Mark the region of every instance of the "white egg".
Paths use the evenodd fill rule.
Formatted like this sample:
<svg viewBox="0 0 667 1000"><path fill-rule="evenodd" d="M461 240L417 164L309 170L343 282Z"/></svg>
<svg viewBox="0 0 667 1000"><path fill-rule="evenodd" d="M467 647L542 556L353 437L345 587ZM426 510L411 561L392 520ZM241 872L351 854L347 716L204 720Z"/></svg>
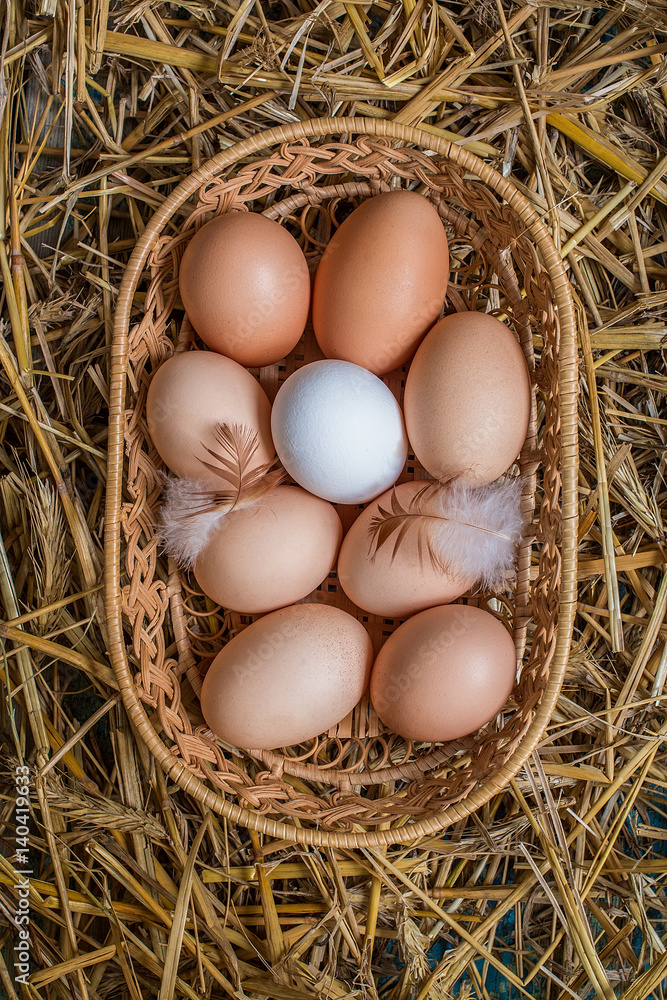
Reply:
<svg viewBox="0 0 667 1000"><path fill-rule="evenodd" d="M374 499L395 482L404 467L408 446L402 413L391 391L377 376L353 363L337 360L321 360L302 367L290 376L278 391L272 410L272 433L277 453L285 468L295 481L312 493L332 502L361 503Z"/></svg>

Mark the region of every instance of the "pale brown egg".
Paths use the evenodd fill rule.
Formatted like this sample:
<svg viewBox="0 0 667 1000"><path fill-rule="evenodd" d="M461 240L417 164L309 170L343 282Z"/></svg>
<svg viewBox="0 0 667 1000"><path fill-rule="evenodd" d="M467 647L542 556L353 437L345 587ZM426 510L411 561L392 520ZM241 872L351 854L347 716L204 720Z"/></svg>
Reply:
<svg viewBox="0 0 667 1000"><path fill-rule="evenodd" d="M233 746L254 750L279 748L308 740L326 731L344 718L359 701L367 685L373 657L371 641L362 624L342 610L325 605L301 604L280 609L256 621L230 640L214 660L204 679L201 696L202 713L207 724L218 737Z"/></svg>
<svg viewBox="0 0 667 1000"><path fill-rule="evenodd" d="M204 461L215 465L215 460L207 450L221 451L215 432L216 424L238 425L257 435L258 447L246 466L248 471L273 460L275 453L270 426L271 407L265 392L249 372L231 359L208 351L190 351L173 356L162 364L151 380L147 396L146 413L149 433L160 456L170 470L180 477L199 479L213 487L225 488L224 482L204 466Z"/></svg>
<svg viewBox="0 0 667 1000"><path fill-rule="evenodd" d="M426 198L414 192L392 191L366 200L343 222L325 249L315 277L313 292L312 319L316 338L326 357L355 363L380 376L406 363L412 356L421 340L439 316L445 299L449 270L448 240L437 210Z"/></svg>
<svg viewBox="0 0 667 1000"><path fill-rule="evenodd" d="M476 607L452 604L425 610L403 623L387 640L379 652L372 671L370 691L373 705L384 724L392 731L408 739L419 741L447 742L472 733L493 719L505 704L514 686L516 666L516 654L513 640L506 628L489 613Z"/></svg>
<svg viewBox="0 0 667 1000"><path fill-rule="evenodd" d="M335 563L342 536L342 526L335 508L329 503L298 487L282 485L276 488L257 503L226 514L197 560L194 569L195 576L203 592L228 610L251 614L267 612L289 605L307 596L326 578Z"/></svg>
<svg viewBox="0 0 667 1000"><path fill-rule="evenodd" d="M294 348L304 331L309 311L311 282L307 262L296 240L284 227L260 214L234 211L218 217L203 226L188 243L179 268L179 291L188 316L198 334L211 349L229 357L246 367L259 367L275 363L283 358Z"/></svg>
<svg viewBox="0 0 667 1000"><path fill-rule="evenodd" d="M509 328L492 316L472 311L452 314L439 321L426 336L413 359L406 381L404 411L408 436L416 457L435 479L461 476L467 481L478 484L490 483L506 471L516 459L526 438L531 406L530 376L521 347Z"/></svg>
<svg viewBox="0 0 667 1000"><path fill-rule="evenodd" d="M359 607L368 612L388 618L404 618L429 607L445 604L463 595L475 582L473 578L444 572L433 565L425 549L420 549L420 540L424 536L415 525L410 525L393 554L398 535L394 533L378 550L370 532L372 519L377 518L380 508L391 512L392 494L391 490L374 501L359 515L345 536L339 555L337 570L340 583L347 596ZM423 480L401 484L395 488L395 497L403 509L407 509L413 499L427 484Z"/></svg>

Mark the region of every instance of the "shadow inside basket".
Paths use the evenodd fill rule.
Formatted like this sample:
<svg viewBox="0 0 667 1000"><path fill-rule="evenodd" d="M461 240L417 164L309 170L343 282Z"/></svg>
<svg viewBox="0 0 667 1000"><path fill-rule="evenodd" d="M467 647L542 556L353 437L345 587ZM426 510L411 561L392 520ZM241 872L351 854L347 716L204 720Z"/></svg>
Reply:
<svg viewBox="0 0 667 1000"><path fill-rule="evenodd" d="M283 223L300 242L313 273L332 232L364 197L389 189L385 181L354 181L293 192L284 200L244 197L237 183L230 195L223 178L217 202L209 188L179 230L172 229L160 238L150 260L144 317L130 332L130 377L134 407L128 416L126 443L130 463L124 525L128 548L125 617L132 635L130 652L140 699L155 710L151 721L167 748L198 777L260 812L318 820L326 825L355 822L374 825L405 814L407 794L411 817L459 801L480 781L486 780L508 760L530 725L546 685L557 612L559 574L539 556L545 532L553 532L553 511L558 505L558 476L545 474L541 458L545 428L550 437L550 467L554 466L558 442L557 327L547 276L515 213L510 213L494 193L432 157L433 176L417 188L430 197L443 218L450 242L451 274L445 312L471 309L491 312L509 325L521 344L533 379L533 405L527 440L519 460L509 473L523 477L522 507L526 529L518 560L516 583L512 594L475 593L460 600L489 610L512 631L517 651L517 683L507 708L481 731L449 744L415 744L385 730L366 695L352 713L330 731L303 744L274 751L240 751L217 740L203 723L198 699L205 670L226 641L258 617L224 611L197 589L195 580L162 556L156 531L163 467L148 434L145 417L146 393L153 371L176 350L204 349L186 320L177 297L178 260L195 229L216 214L235 208L261 212ZM375 653L402 621L371 615L353 605L339 586L335 570L303 601L330 604L357 617L369 633ZM323 357L309 325L295 350L281 362L253 372L272 401L282 382L296 369ZM401 405L408 365L404 367L382 378ZM411 454L398 482L430 478ZM335 505L346 531L364 506ZM143 555L142 605L134 583L140 551ZM547 506L552 520L535 518ZM149 615L146 594L155 607ZM470 202L461 195L471 187Z"/></svg>

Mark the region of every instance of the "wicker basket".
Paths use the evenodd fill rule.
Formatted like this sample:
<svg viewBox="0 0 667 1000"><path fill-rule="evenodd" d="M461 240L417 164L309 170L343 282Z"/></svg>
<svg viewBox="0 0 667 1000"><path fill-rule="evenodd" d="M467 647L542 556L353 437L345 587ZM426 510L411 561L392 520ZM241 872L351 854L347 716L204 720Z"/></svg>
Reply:
<svg viewBox="0 0 667 1000"><path fill-rule="evenodd" d="M508 181L463 149L422 132L385 121L354 119L325 119L276 128L244 140L207 162L172 191L142 234L127 266L118 301L112 358L105 580L110 653L124 701L138 734L174 782L206 806L237 823L278 838L314 844L347 847L409 842L440 830L477 809L506 784L537 745L552 712L565 671L573 619L576 578L576 431L577 379L573 307L561 259L535 211ZM194 348L193 335L177 306L179 257L195 229L213 215L236 209L256 210L281 221L298 237L314 269L331 230L350 204L395 186L416 188L431 198L446 224L452 248L453 273L450 299L457 309L491 309L509 322L522 346L533 376L534 402L529 434L519 463L525 480L523 508L531 527L522 547L514 596L482 595L467 599L503 618L513 630L521 672L510 708L478 735L447 745L415 745L384 731L367 700L333 731L303 745L278 752L247 753L222 745L205 727L198 706L203 670L228 636L252 620L217 608L161 556L156 527L163 469L146 429L145 400L152 373L174 351ZM362 618L377 648L399 623L360 613L337 588L334 574L308 599L334 604ZM257 373L270 398L293 369L321 356L311 332L287 360ZM385 378L400 400L405 369ZM417 462L409 461L403 480L424 475ZM345 524L359 511L338 508Z"/></svg>

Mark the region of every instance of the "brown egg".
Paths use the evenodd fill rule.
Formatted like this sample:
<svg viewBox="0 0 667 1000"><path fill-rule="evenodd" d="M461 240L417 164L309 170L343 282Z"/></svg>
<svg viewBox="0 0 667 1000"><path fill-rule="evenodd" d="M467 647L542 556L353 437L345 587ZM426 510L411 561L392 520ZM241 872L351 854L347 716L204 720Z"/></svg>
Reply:
<svg viewBox="0 0 667 1000"><path fill-rule="evenodd" d="M260 214L234 211L218 217L203 226L188 243L179 268L179 290L188 316L198 334L211 349L229 357L246 367L259 367L275 363L285 357L295 346L304 331L309 311L311 285L307 262L296 240L284 227Z"/></svg>
<svg viewBox="0 0 667 1000"><path fill-rule="evenodd" d="M521 347L509 328L491 316L473 311L453 314L439 321L427 335L415 355L406 380L404 411L408 436L416 457L435 479L460 476L477 484L490 483L506 471L517 458L527 434L531 400L530 377Z"/></svg>
<svg viewBox="0 0 667 1000"><path fill-rule="evenodd" d="M355 363L381 376L406 363L412 356L421 340L439 316L446 293L449 270L448 244L444 228L436 209L425 197L409 191L396 191L367 199L343 222L325 249L314 281L312 315L316 338L326 357Z"/></svg>
<svg viewBox="0 0 667 1000"><path fill-rule="evenodd" d="M381 720L392 731L408 739L419 741L447 742L471 733L492 720L505 704L514 686L516 666L516 654L513 640L506 628L488 612L472 606L446 605L425 610L401 625L387 640L378 654L371 676L371 700Z"/></svg>
<svg viewBox="0 0 667 1000"><path fill-rule="evenodd" d="M403 618L427 608L453 601L466 592L475 580L446 573L434 567L425 551L420 555L418 530L407 530L394 556L393 552L397 534L392 535L375 553L375 542L371 545L370 525L373 518L377 517L379 508L391 510L392 490L374 501L359 515L345 536L338 559L338 578L345 593L357 606L368 612L388 618ZM404 510L417 493L425 487L425 481L415 481L402 484L395 488L396 498Z"/></svg>
<svg viewBox="0 0 667 1000"><path fill-rule="evenodd" d="M310 594L327 576L335 563L342 536L342 526L335 508L329 503L298 487L282 485L266 495L256 504L227 514L197 560L194 571L201 590L226 609L249 614L268 612L294 603Z"/></svg>
<svg viewBox="0 0 667 1000"><path fill-rule="evenodd" d="M230 640L214 660L203 682L201 701L202 713L209 729L230 745L249 749L273 749L302 742L323 733L343 719L359 701L367 685L373 656L370 638L361 623L346 612L326 605L302 604L283 608L256 621Z"/></svg>
<svg viewBox="0 0 667 1000"><path fill-rule="evenodd" d="M273 460L275 454L270 427L270 403L263 389L251 374L231 359L208 351L189 351L174 356L162 364L151 381L147 395L146 412L149 433L160 456L170 470L180 477L200 479L215 487L225 486L221 479L205 468L203 461L215 462L206 449L220 450L214 433L216 424L240 425L257 434L258 448L247 466L250 470Z"/></svg>

